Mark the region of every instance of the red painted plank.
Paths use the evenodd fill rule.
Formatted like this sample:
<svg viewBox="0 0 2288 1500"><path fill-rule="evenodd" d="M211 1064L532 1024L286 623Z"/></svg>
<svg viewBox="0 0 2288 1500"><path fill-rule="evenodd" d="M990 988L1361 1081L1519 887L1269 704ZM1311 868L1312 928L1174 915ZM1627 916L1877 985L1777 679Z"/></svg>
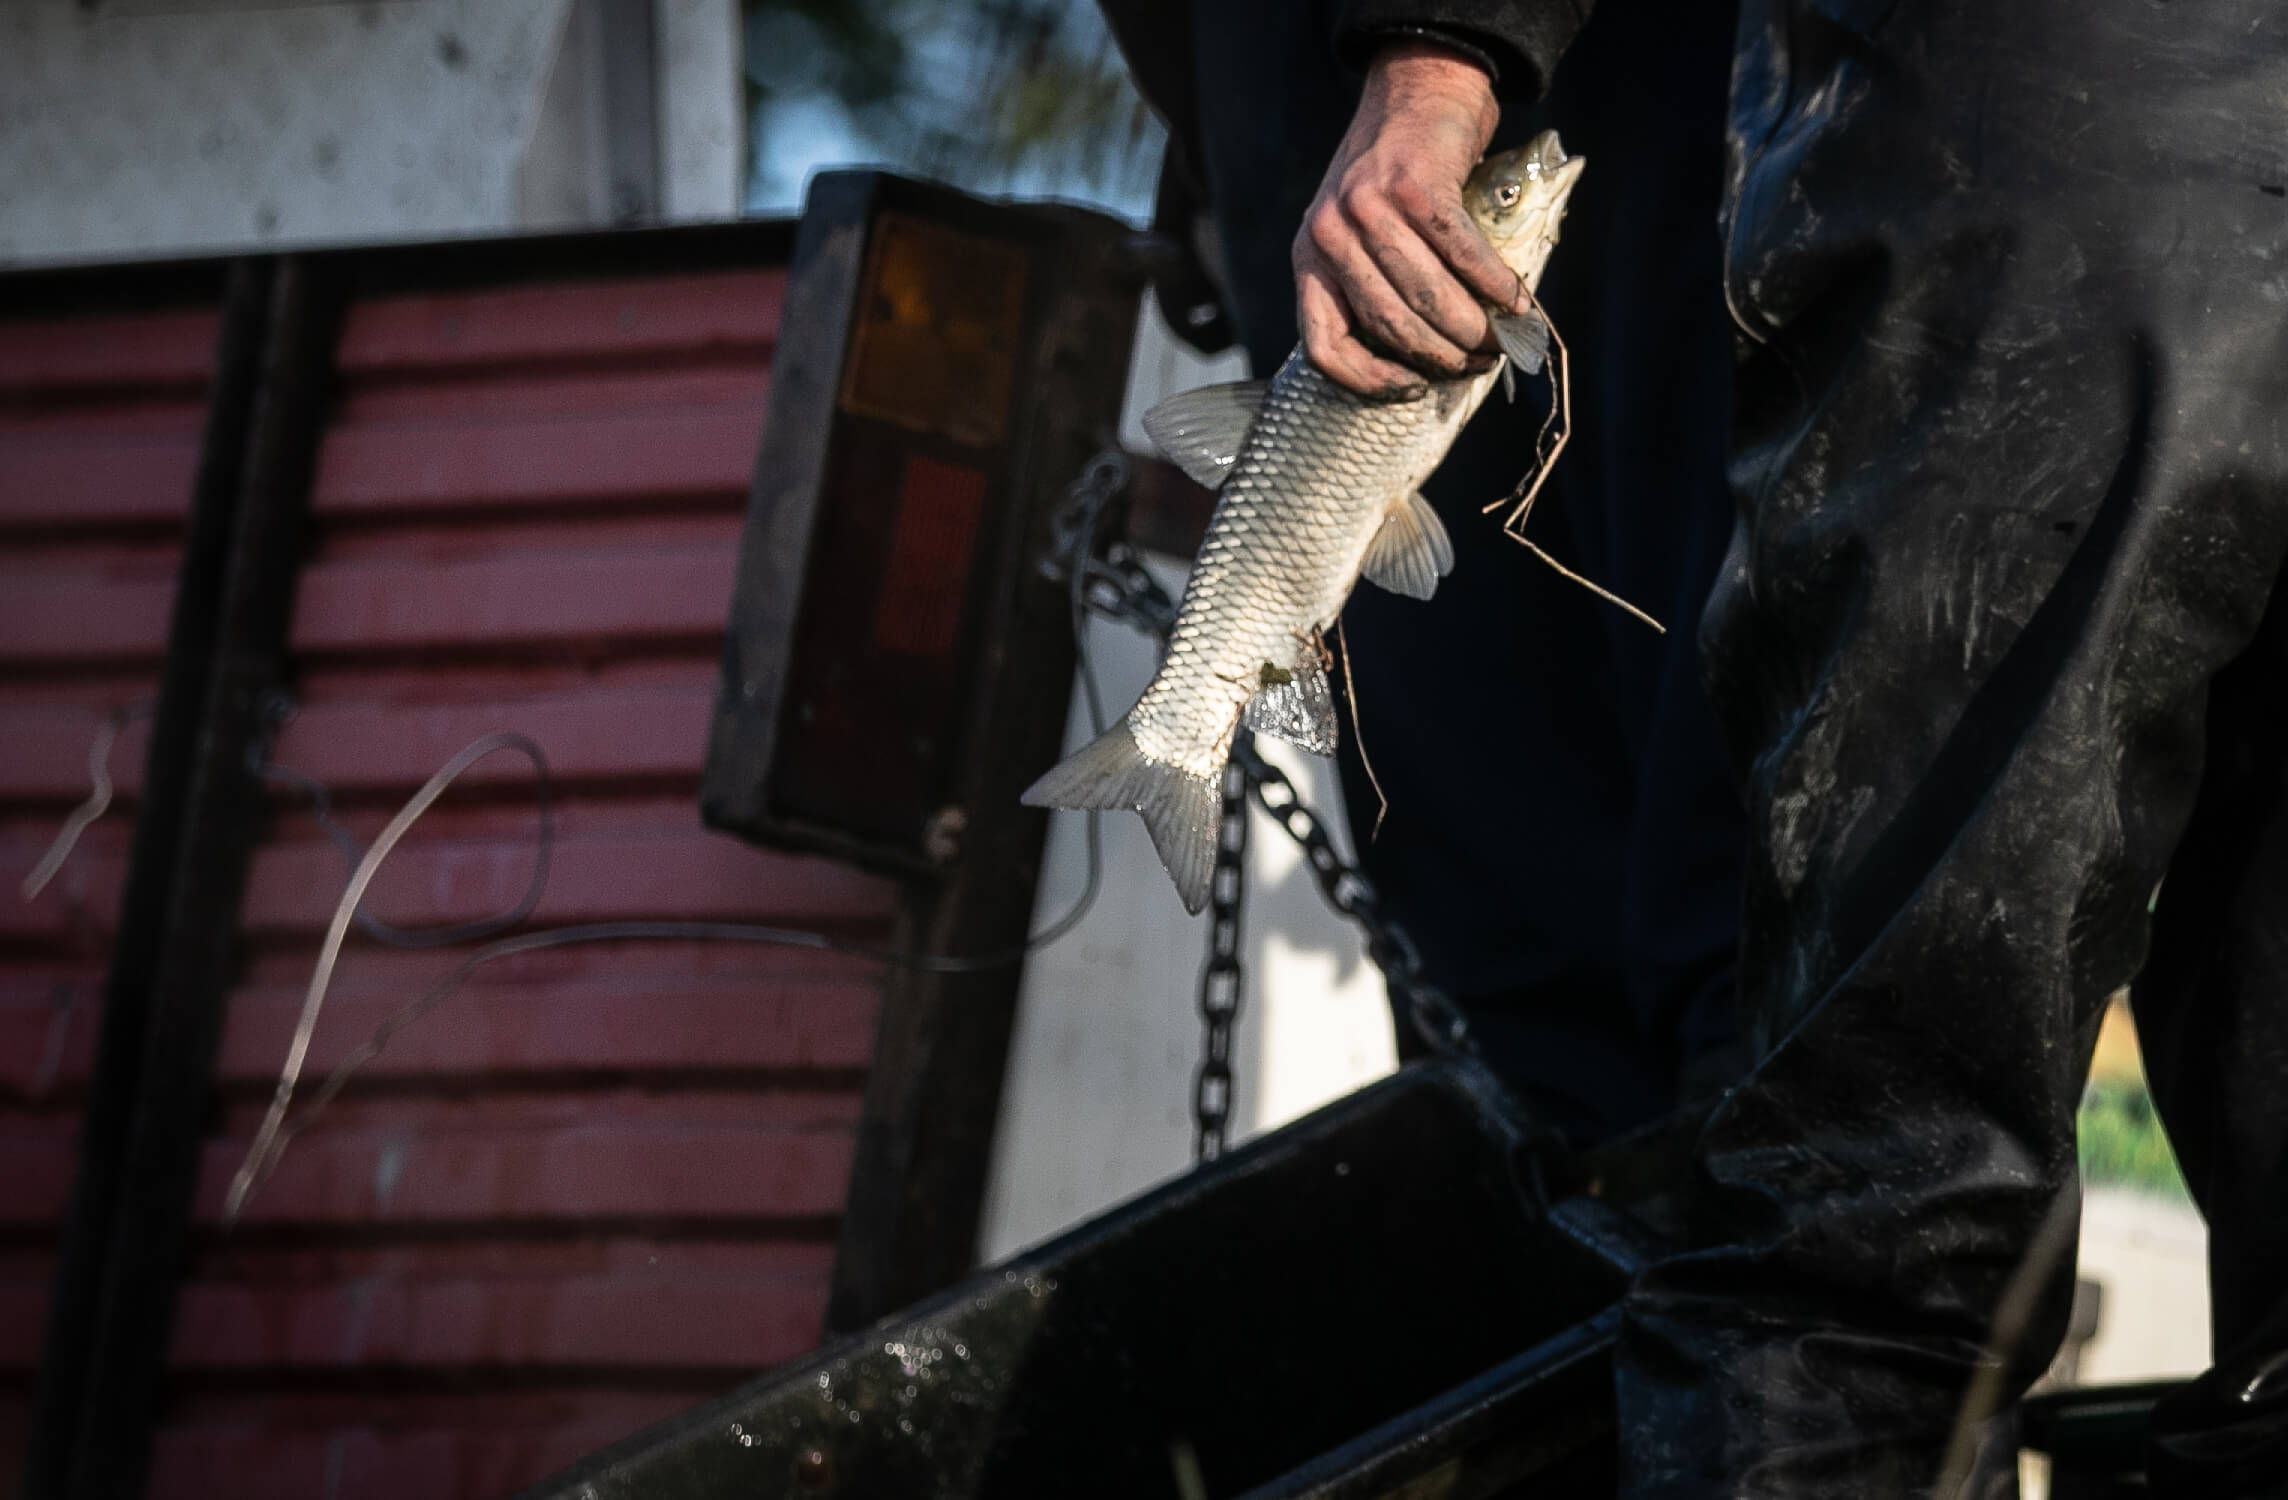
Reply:
<svg viewBox="0 0 2288 1500"><path fill-rule="evenodd" d="M759 991L852 983L876 984L882 972L880 965L852 957L792 947L692 940L593 943L517 954L482 969L479 985L565 986L666 976L676 983L749 985ZM344 963L345 982L399 992L427 983L436 973L440 953L379 949L355 940ZM315 942L254 948L245 954L240 980L247 985L298 988L307 983ZM70 973L70 964L57 964L55 972Z"/></svg>
<svg viewBox="0 0 2288 1500"><path fill-rule="evenodd" d="M506 1140L520 1135L585 1133L599 1139L696 1128L757 1132L844 1131L857 1121L860 1103L856 1090L842 1087L761 1087L720 1083L698 1088L669 1088L647 1082L613 1086L581 1085L541 1090L520 1089L347 1092L328 1108L311 1139L373 1138L400 1141L423 1135L436 1138ZM269 1092L233 1092L224 1099L216 1140L249 1138L269 1105Z"/></svg>
<svg viewBox="0 0 2288 1500"><path fill-rule="evenodd" d="M57 405L12 406L0 401L0 447L53 445L98 446L107 442L135 443L196 441L203 432L207 410L207 394L203 389L183 392L157 391L105 392L89 400Z"/></svg>
<svg viewBox="0 0 2288 1500"><path fill-rule="evenodd" d="M582 835L567 827L555 844L546 891L528 926L621 919L736 920L829 923L882 920L893 909L893 884L826 860L762 851L698 828L695 814L687 827ZM422 842L418 831L384 863L371 889L372 908L387 920L406 925L474 920L513 907L529 882L534 850L529 835L520 832L478 841ZM264 936L323 931L346 881L345 861L330 843L265 846L254 859L242 913L243 929Z"/></svg>
<svg viewBox="0 0 2288 1500"><path fill-rule="evenodd" d="M35 1370L40 1361L46 1307L53 1266L52 1257L43 1257L36 1268L28 1268L0 1279L0 1372L16 1374Z"/></svg>
<svg viewBox="0 0 2288 1500"><path fill-rule="evenodd" d="M409 526L341 526L321 530L315 565L334 567L399 565L412 561L427 569L443 563L489 561L520 557L625 556L698 547L735 546L742 519L737 505L663 505L553 512L543 517L507 512Z"/></svg>
<svg viewBox="0 0 2288 1500"><path fill-rule="evenodd" d="M761 426L761 408L741 406L580 416L503 418L483 425L336 427L321 446L312 504L319 515L359 515L408 510L460 509L598 502L662 496L746 494Z"/></svg>
<svg viewBox="0 0 2288 1500"><path fill-rule="evenodd" d="M644 1371L640 1387L537 1381L526 1388L502 1382L473 1382L455 1389L442 1382L377 1390L300 1381L269 1389L250 1389L245 1382L178 1375L171 1379L163 1426L176 1430L209 1432L267 1430L278 1434L377 1427L405 1431L461 1426L510 1430L620 1419L632 1411L638 1424L675 1413L726 1388L720 1376L701 1373L683 1379L665 1370Z"/></svg>
<svg viewBox="0 0 2288 1500"><path fill-rule="evenodd" d="M719 663L698 652L682 656L644 656L599 662L593 666L561 662L465 663L318 663L298 674L297 692L303 710L342 705L396 705L416 709L432 706L513 705L524 701L647 693L697 694L713 690ZM371 547L357 554L370 560L386 555ZM341 547L327 546L329 556L347 556Z"/></svg>
<svg viewBox="0 0 2288 1500"><path fill-rule="evenodd" d="M366 1278L334 1286L301 1287L192 1283L181 1294L172 1358L177 1369L502 1365L719 1367L740 1373L796 1357L817 1344L829 1276L823 1265L806 1273L705 1271L651 1267L588 1275L432 1279Z"/></svg>
<svg viewBox="0 0 2288 1500"><path fill-rule="evenodd" d="M364 1245L334 1237L306 1244L265 1244L226 1235L203 1236L198 1243L186 1279L204 1284L243 1284L266 1289L309 1289L349 1282L423 1283L618 1275L638 1273L804 1278L824 1276L831 1270L835 1247L828 1238L733 1238L655 1237L634 1233L529 1238L446 1237ZM14 1261L0 1260L0 1270L16 1262L30 1268L35 1257L16 1251ZM38 1266L44 1274L52 1259L41 1255Z"/></svg>
<svg viewBox="0 0 2288 1500"><path fill-rule="evenodd" d="M352 385L332 418L339 427L407 426L428 429L490 425L506 418L545 418L718 408L761 413L768 399L769 369L766 358L747 351L722 360L601 370L537 370L530 368L436 376L416 382Z"/></svg>
<svg viewBox="0 0 2288 1500"><path fill-rule="evenodd" d="M860 1068L868 1061L879 994L876 984L854 981L761 986L751 981L697 981L659 969L646 973L548 984L473 984L400 1035L364 1071L369 1078L607 1069L635 1071ZM219 1068L227 1080L268 1082L278 1069L304 998L305 987L273 985L238 991L230 998ZM307 1067L322 1073L427 986L423 983L377 986L353 958L342 968L313 1044ZM433 956L426 981L449 970L452 958ZM84 1068L83 1046L69 1050L71 1065Z"/></svg>
<svg viewBox="0 0 2288 1500"><path fill-rule="evenodd" d="M631 1433L693 1404L697 1397L617 1396L627 1414L522 1425L484 1423L480 1417L413 1426L370 1415L372 1407L390 1408L390 1402L364 1397L367 1414L335 1428L270 1430L260 1425L162 1427L156 1441L148 1500L501 1500Z"/></svg>
<svg viewBox="0 0 2288 1500"><path fill-rule="evenodd" d="M0 435L0 527L16 528L64 524L180 522L188 507L199 450L196 431L178 436L95 434L72 441L27 441L15 433Z"/></svg>
<svg viewBox="0 0 2288 1500"><path fill-rule="evenodd" d="M153 660L163 655L175 582L171 558L158 567L148 558L122 558L114 567L50 560L43 565L23 555L0 566L0 660L17 663L63 664Z"/></svg>
<svg viewBox="0 0 2288 1500"><path fill-rule="evenodd" d="M188 309L126 316L107 315L0 324L0 398L119 387L203 385L211 368L220 316L214 309Z"/></svg>
<svg viewBox="0 0 2288 1500"><path fill-rule="evenodd" d="M350 377L577 358L626 358L720 350L768 348L777 338L786 277L781 269L754 270L373 299L350 309L337 353L338 366Z"/></svg>
<svg viewBox="0 0 2288 1500"><path fill-rule="evenodd" d="M0 1115L0 1182L8 1185L0 1195L0 1223L17 1229L52 1225L60 1220L68 1198L78 1140L78 1114Z"/></svg>
<svg viewBox="0 0 2288 1500"><path fill-rule="evenodd" d="M610 920L697 920L768 923L839 930L885 922L895 908L895 883L826 859L761 850L699 827L687 804L674 804L672 818L647 803L566 806L560 812L548 888L526 927ZM469 921L511 908L529 882L533 852L529 812L514 809L433 813L383 865L368 896L374 911L400 925ZM101 951L112 929L131 831L122 819L90 827L49 887L32 903L0 898L0 938L40 941ZM265 846L256 852L242 908L242 930L261 939L322 935L348 876L347 862L333 844L314 840ZM52 836L57 820L44 818L0 824L0 892L7 892L32 868ZM349 821L360 840L372 837L377 816L360 814Z"/></svg>
<svg viewBox="0 0 2288 1500"><path fill-rule="evenodd" d="M476 645L496 647L612 641L620 643L714 639L725 627L736 546L727 539L722 545L690 545L631 555L589 554L528 555L435 563L412 560L321 564L304 572L290 638L295 651L366 652Z"/></svg>
<svg viewBox="0 0 2288 1500"><path fill-rule="evenodd" d="M345 1134L318 1127L295 1141L244 1215L248 1223L462 1223L500 1220L812 1218L840 1213L849 1173L853 1140L851 1128L786 1129L707 1124L642 1128L600 1124L521 1130L361 1130ZM244 1157L247 1136L209 1142L196 1209L201 1222L216 1222L228 1183Z"/></svg>
<svg viewBox="0 0 2288 1500"><path fill-rule="evenodd" d="M619 973L537 982L501 983L487 969L468 987L401 1035L364 1069L366 1077L385 1079L606 1070L654 1073L681 1071L859 1069L870 1059L880 983L867 972L840 978L804 973L695 976L668 955L622 949ZM100 1014L101 972L71 980L0 979L0 1100L40 1101L88 1080ZM454 954L425 954L418 965L393 966L367 950L353 953L340 967L306 1066L320 1074L452 966ZM306 992L306 958L294 981L239 989L230 998L217 1073L226 1082L267 1085L276 1075Z"/></svg>
<svg viewBox="0 0 2288 1500"><path fill-rule="evenodd" d="M341 790L402 789L409 792L462 747L483 735L510 726L539 742L558 781L685 778L695 781L701 768L715 692L710 679L534 697L522 693L479 702L423 703L359 701L312 701L285 727L273 754L278 761ZM531 783L531 764L521 756L503 753L471 766L463 784L523 786ZM42 742L40 766L46 767L59 753ZM0 795L8 786L7 765L0 762ZM0 709L0 735L10 720Z"/></svg>

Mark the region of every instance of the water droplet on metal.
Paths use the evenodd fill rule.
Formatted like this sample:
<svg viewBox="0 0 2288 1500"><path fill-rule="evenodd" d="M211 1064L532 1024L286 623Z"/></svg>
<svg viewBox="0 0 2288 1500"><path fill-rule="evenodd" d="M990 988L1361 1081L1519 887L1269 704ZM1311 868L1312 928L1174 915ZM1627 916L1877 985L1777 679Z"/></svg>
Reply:
<svg viewBox="0 0 2288 1500"><path fill-rule="evenodd" d="M812 1448L801 1453L795 1461L794 1474L796 1481L801 1488L814 1492L822 1492L832 1487L835 1479L834 1467L830 1455L822 1448Z"/></svg>

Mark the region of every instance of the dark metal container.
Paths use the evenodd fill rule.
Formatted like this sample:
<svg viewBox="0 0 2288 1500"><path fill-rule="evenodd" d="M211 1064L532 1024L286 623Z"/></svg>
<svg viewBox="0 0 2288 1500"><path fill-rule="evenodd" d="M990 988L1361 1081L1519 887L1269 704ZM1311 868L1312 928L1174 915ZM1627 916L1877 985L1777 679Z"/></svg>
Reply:
<svg viewBox="0 0 2288 1500"><path fill-rule="evenodd" d="M1436 1495L1445 1500L1504 1493L1526 1481L1541 1496L1611 1493L1610 1340L1614 1301L1645 1249L1642 1230L1588 1198L1541 1207L1525 1131L1488 1078L1463 1063L1418 1064L792 1366L640 1434L528 1493L531 1500L653 1500L819 1494L898 1497Z"/></svg>

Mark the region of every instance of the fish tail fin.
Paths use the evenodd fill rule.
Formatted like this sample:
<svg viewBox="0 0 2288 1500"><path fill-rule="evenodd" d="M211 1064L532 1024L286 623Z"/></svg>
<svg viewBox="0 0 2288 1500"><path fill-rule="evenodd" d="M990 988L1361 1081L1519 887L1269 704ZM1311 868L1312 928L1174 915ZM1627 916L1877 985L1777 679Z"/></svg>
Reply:
<svg viewBox="0 0 2288 1500"><path fill-rule="evenodd" d="M1124 721L1047 772L1022 794L1025 805L1071 809L1131 809L1142 815L1155 847L1188 912L1197 914L1207 902L1222 811L1218 780L1145 757Z"/></svg>

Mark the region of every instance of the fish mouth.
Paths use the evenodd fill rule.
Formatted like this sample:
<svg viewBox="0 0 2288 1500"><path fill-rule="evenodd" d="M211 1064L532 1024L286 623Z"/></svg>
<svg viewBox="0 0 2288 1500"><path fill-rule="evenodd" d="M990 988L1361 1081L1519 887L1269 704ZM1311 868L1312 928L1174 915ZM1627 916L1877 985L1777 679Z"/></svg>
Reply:
<svg viewBox="0 0 2288 1500"><path fill-rule="evenodd" d="M1555 130L1543 130L1524 149L1524 170L1528 180L1537 181L1554 176L1569 160Z"/></svg>

